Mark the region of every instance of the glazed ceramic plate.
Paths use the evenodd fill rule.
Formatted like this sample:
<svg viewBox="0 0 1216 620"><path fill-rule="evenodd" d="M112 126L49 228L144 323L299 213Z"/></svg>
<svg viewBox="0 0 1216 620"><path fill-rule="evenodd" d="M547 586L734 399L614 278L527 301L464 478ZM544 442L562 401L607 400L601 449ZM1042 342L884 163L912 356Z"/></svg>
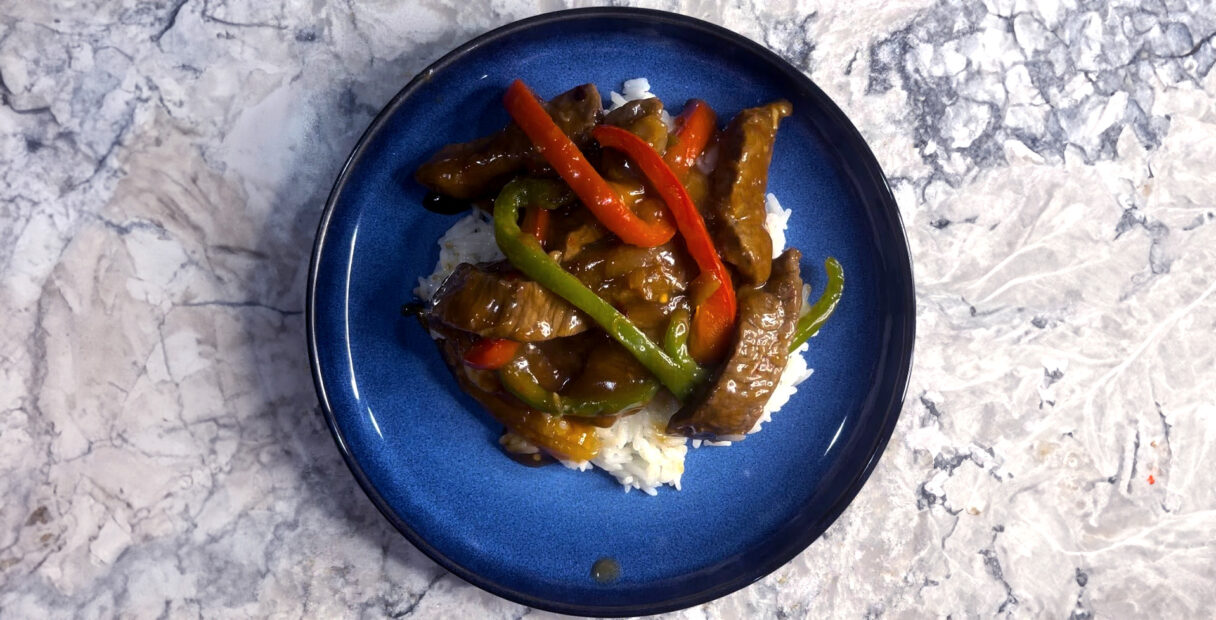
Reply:
<svg viewBox="0 0 1216 620"><path fill-rule="evenodd" d="M313 254L307 305L312 370L327 421L353 475L379 509L412 543L456 575L502 597L546 610L585 615L638 615L676 609L711 600L747 585L790 560L824 531L859 491L887 443L901 407L913 347L914 299L909 253L896 206L872 153L842 112L807 78L768 50L732 32L695 19L647 10L591 9L549 14L508 25L459 47L412 80L374 120L338 177L322 218ZM823 259L835 255L846 268L847 286L837 312L813 342L807 358L815 373L763 431L731 447L690 450L680 492L666 487L655 496L625 492L608 474L521 466L505 457L496 442L503 429L457 387L427 334L400 312L420 277L432 271L438 255L436 239L461 216L438 216L419 206L425 190L412 181L412 171L440 146L493 132L509 120L500 103L505 87L517 76L546 98L581 83L594 82L605 96L627 79L641 76L674 109L693 96L707 100L724 120L741 109L783 97L793 102L794 115L781 124L768 186L793 213L788 242L803 251L802 273L817 291L824 286ZM592 565L605 557L619 564L619 578L606 583L593 579Z"/></svg>

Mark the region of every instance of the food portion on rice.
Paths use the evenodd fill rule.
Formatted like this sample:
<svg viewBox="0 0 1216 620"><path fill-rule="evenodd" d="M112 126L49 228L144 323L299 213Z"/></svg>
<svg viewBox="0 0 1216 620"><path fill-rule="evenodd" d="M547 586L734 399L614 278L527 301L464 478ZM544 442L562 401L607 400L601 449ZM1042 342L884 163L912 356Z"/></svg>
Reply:
<svg viewBox="0 0 1216 620"><path fill-rule="evenodd" d="M758 431L812 373L803 358L807 342L830 316L843 291L843 273L835 259L827 259L828 284L814 304L807 305L798 249L784 247L789 213L765 187L779 121L793 111L786 100L744 110L722 129L707 103L690 99L674 119L643 78L627 81L606 110L594 84L581 85L544 102L517 79L502 100L514 122L489 137L444 147L416 171L415 179L430 191L423 204L438 212L472 209L440 238L440 258L433 273L419 281L417 315L437 343L458 384L506 428L499 445L515 460L532 466L554 461L575 469L603 468L625 487L653 494L664 484L679 488L688 446L725 445Z"/></svg>

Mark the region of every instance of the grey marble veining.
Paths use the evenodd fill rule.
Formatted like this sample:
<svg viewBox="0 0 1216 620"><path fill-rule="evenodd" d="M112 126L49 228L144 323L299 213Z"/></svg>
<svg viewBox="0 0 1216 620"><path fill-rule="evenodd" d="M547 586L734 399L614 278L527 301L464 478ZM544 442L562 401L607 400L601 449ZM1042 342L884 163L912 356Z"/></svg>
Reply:
<svg viewBox="0 0 1216 620"><path fill-rule="evenodd" d="M302 307L307 258L321 204L337 169L372 115L409 77L450 48L489 28L565 4L557 2L427 0L419 3L198 0L104 2L0 0L0 366L0 617L374 616L515 618L547 615L489 596L447 574L399 538L352 483L318 415L303 345ZM810 74L847 112L874 148L891 180L905 219L918 279L918 350L907 403L891 444L867 487L822 540L773 575L734 595L671 617L974 616L1197 617L1216 607L1216 397L1216 38L1216 5L1200 1L780 2L687 1L654 4L720 23L764 43Z"/></svg>

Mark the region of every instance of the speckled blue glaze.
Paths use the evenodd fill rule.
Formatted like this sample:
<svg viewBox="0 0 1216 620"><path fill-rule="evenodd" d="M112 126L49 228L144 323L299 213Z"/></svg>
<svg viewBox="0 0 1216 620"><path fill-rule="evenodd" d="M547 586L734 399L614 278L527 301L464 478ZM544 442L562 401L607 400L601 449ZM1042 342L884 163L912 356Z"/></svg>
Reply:
<svg viewBox="0 0 1216 620"><path fill-rule="evenodd" d="M310 348L318 392L335 437L354 474L380 509L414 544L461 577L502 596L541 608L576 614L633 615L680 608L724 595L772 571L805 547L833 521L861 487L885 445L900 410L911 354L914 320L911 269L897 209L870 151L839 110L811 83L774 55L737 35L692 19L651 11L594 9L553 14L513 24L465 45L416 78L375 120L338 180L322 221L314 253L308 303ZM648 76L656 93L675 110L689 97L705 98L724 120L742 108L783 97L793 101L795 114L781 125L768 187L794 212L788 242L803 251L803 274L818 291L824 284L823 259L831 254L844 264L848 283L838 311L812 345L808 361L816 372L763 432L729 448L690 451L681 492L664 488L657 497L628 493L606 474L518 466L503 455L496 442L502 428L457 388L428 335L398 311L437 259L436 238L457 219L433 214L418 206L424 190L410 179L417 165L443 144L482 136L507 122L499 100L507 83L519 76L546 98L581 82L595 82L603 94L635 76ZM620 563L620 579L607 585L593 580L590 567L603 556Z"/></svg>

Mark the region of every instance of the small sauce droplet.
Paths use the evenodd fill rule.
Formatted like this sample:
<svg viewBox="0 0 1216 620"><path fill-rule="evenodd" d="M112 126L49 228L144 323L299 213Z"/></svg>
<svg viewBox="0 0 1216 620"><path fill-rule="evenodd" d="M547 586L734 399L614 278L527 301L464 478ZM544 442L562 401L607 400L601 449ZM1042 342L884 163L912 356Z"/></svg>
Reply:
<svg viewBox="0 0 1216 620"><path fill-rule="evenodd" d="M422 199L422 206L429 211L439 214L448 215L456 214L467 210L471 207L471 203L467 201L454 198L435 192L430 192Z"/></svg>
<svg viewBox="0 0 1216 620"><path fill-rule="evenodd" d="M610 583L616 581L620 575L620 568L619 564L614 558L608 557L603 557L594 562L591 569L591 576L598 582L604 584Z"/></svg>
<svg viewBox="0 0 1216 620"><path fill-rule="evenodd" d="M428 330L427 315L426 305L420 302L416 301L410 303L404 304L401 309L402 316L407 317L413 316L424 330Z"/></svg>
<svg viewBox="0 0 1216 620"><path fill-rule="evenodd" d="M1155 478L1151 473L1147 478L1148 483L1151 485L1155 484Z"/></svg>

